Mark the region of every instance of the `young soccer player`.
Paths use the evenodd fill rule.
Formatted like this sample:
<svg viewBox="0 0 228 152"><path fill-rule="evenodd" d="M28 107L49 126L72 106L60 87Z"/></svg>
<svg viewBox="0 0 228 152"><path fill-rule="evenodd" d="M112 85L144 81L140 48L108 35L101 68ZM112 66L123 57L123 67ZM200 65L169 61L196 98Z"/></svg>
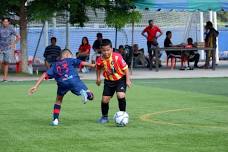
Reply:
<svg viewBox="0 0 228 152"><path fill-rule="evenodd" d="M58 125L59 119L59 115L64 95L69 91L73 93L78 96L82 96L82 100L85 104L88 100L93 100L93 94L80 79L77 72L76 73L75 67L84 66L93 67L91 68L95 67L95 64L91 64L77 59L72 58L72 54L70 50L66 49L62 51L61 55L61 59L55 63L51 67L47 72L43 73L43 74L36 83L29 91L30 95L34 93L38 88L41 83L44 79L55 78L58 87L56 101L54 105L53 116L53 120L52 124L54 125Z"/></svg>
<svg viewBox="0 0 228 152"><path fill-rule="evenodd" d="M100 123L106 123L109 121L108 118L109 102L112 97L116 91L120 112L121 111L126 111L126 100L125 98L126 86L130 87L131 83L127 64L126 63L120 54L118 53L113 52L112 44L110 40L108 39L103 39L101 45L101 50L102 56L98 58L96 65L97 67L97 77L96 84L99 86L101 84L101 80L100 76L101 74L101 70L103 70L103 75L105 79L104 82L103 97L102 95L101 107L102 117L97 121Z"/></svg>

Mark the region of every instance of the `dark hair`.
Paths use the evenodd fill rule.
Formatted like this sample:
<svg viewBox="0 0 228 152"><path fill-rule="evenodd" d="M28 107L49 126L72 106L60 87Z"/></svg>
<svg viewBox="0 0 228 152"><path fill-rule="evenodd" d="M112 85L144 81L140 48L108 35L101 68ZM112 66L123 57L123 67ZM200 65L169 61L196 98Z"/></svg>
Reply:
<svg viewBox="0 0 228 152"><path fill-rule="evenodd" d="M125 47L123 45L119 45L119 49L123 49Z"/></svg>
<svg viewBox="0 0 228 152"><path fill-rule="evenodd" d="M83 37L81 43L81 45L84 45L83 42L84 39L86 39L88 45L89 43L88 38L87 37Z"/></svg>
<svg viewBox="0 0 228 152"><path fill-rule="evenodd" d="M206 28L212 28L213 27L213 23L211 21L207 21L206 24Z"/></svg>
<svg viewBox="0 0 228 152"><path fill-rule="evenodd" d="M171 31L167 31L166 33L166 37L167 36L172 33Z"/></svg>
<svg viewBox="0 0 228 152"><path fill-rule="evenodd" d="M190 36L187 40L188 43L193 43L193 40Z"/></svg>
<svg viewBox="0 0 228 152"><path fill-rule="evenodd" d="M63 49L61 52L61 57L67 52L71 54L72 55L74 54L68 49Z"/></svg>
<svg viewBox="0 0 228 152"><path fill-rule="evenodd" d="M112 42L108 39L103 39L101 42L101 47L109 45L111 48L112 46Z"/></svg>
<svg viewBox="0 0 228 152"><path fill-rule="evenodd" d="M57 41L56 37L51 37L51 41L55 40L54 41L56 42Z"/></svg>
<svg viewBox="0 0 228 152"><path fill-rule="evenodd" d="M10 23L10 18L6 17L4 17L0 20L3 22L4 20L8 20Z"/></svg>
<svg viewBox="0 0 228 152"><path fill-rule="evenodd" d="M148 20L149 25L152 21L153 22L152 18L151 20Z"/></svg>
<svg viewBox="0 0 228 152"><path fill-rule="evenodd" d="M97 33L97 37L100 38L102 38L102 36L103 38L102 33Z"/></svg>

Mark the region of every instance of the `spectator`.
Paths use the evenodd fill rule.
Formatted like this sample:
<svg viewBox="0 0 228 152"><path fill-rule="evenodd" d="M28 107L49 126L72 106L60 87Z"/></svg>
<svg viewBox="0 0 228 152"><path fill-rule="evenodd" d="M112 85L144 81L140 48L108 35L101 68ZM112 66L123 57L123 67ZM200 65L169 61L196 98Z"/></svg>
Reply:
<svg viewBox="0 0 228 152"><path fill-rule="evenodd" d="M126 61L126 59L127 55L123 45L120 45L118 51L118 53L120 53L125 61Z"/></svg>
<svg viewBox="0 0 228 152"><path fill-rule="evenodd" d="M216 39L219 34L220 33L216 30L215 30L211 21L209 21L206 23L205 30L206 28L205 43L205 47L208 47L216 49L217 45L216 44ZM205 50L206 54L206 59L204 67L207 68L209 67L210 59L212 56L213 51L211 50Z"/></svg>
<svg viewBox="0 0 228 152"><path fill-rule="evenodd" d="M139 65L143 65L145 67L147 62L144 54L144 50L143 49L139 49L138 44L134 44L133 47L133 55L135 59L135 62L141 64Z"/></svg>
<svg viewBox="0 0 228 152"><path fill-rule="evenodd" d="M167 58L171 58L171 66L173 63L172 64L173 60L174 59L175 59L174 61L176 62L176 58L180 58L181 60L181 66L180 70L184 70L189 68L185 65L184 65L187 61L188 57L185 52L177 51L167 51L166 50ZM171 40L172 36L172 32L171 31L167 31L166 34L166 38L164 42L164 47L183 47L183 44L175 45L174 46ZM168 61L167 59L167 63L168 65Z"/></svg>
<svg viewBox="0 0 228 152"><path fill-rule="evenodd" d="M141 34L147 39L148 54L149 54L150 59L152 59L152 58L155 54L155 53L154 51L152 55L152 48L158 47L158 43L157 40L162 34L162 32L158 26L154 25L154 21L152 20L147 21L149 22L149 26L148 26L143 30ZM146 32L147 34L147 35L145 34ZM156 34L159 33L159 35Z"/></svg>
<svg viewBox="0 0 228 152"><path fill-rule="evenodd" d="M181 45L173 45L172 41L171 40L172 36L172 32L171 31L167 31L166 33L166 37L164 43L164 47L178 47ZM180 51L179 51L166 51L167 57L179 57L180 59L181 53Z"/></svg>
<svg viewBox="0 0 228 152"><path fill-rule="evenodd" d="M0 64L2 64L3 76L4 74L2 82L7 82L8 76L8 71L10 59L10 51L13 49L15 49L16 43L20 40L20 36L16 34L16 32L10 24L10 19L8 18L2 18L2 26L0 28ZM14 38L15 36L16 38L16 39ZM14 40L14 41L11 40L15 39Z"/></svg>
<svg viewBox="0 0 228 152"><path fill-rule="evenodd" d="M51 45L50 45L45 48L45 51L43 55L45 59L45 66L49 69L53 63L54 64L60 57L61 52L61 48L60 47L56 45L57 40L56 37L52 37L51 40Z"/></svg>
<svg viewBox="0 0 228 152"><path fill-rule="evenodd" d="M102 33L97 33L97 38L94 42L93 44L93 48L94 52L91 56L92 63L95 63L97 58L97 57L101 56L101 43L103 38Z"/></svg>
<svg viewBox="0 0 228 152"><path fill-rule="evenodd" d="M200 56L200 54L196 51L198 50L192 50L186 53L188 53L188 67L190 67L189 64L189 62L194 62L194 68L199 68L198 65L199 60ZM185 48L195 48L197 47L193 44L193 40L190 36L187 40L187 46L186 44Z"/></svg>
<svg viewBox="0 0 228 152"><path fill-rule="evenodd" d="M87 37L83 37L82 40L81 45L80 45L78 53L76 54L77 58L83 61L85 61L89 59L90 52L91 46L90 45Z"/></svg>

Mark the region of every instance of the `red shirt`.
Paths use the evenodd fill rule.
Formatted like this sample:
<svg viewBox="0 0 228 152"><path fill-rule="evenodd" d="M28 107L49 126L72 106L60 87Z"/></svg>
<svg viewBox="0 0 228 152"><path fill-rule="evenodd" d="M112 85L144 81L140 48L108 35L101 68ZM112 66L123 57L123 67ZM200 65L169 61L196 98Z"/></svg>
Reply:
<svg viewBox="0 0 228 152"><path fill-rule="evenodd" d="M103 69L103 75L107 81L108 80L115 81L120 79L121 78L125 75L125 72L124 72L128 67L128 66L122 57L121 54L113 52L109 58L107 59L102 58L102 56L97 59L97 64L96 62L97 68L98 69Z"/></svg>
<svg viewBox="0 0 228 152"><path fill-rule="evenodd" d="M143 34L145 32L147 32L147 41L153 41L153 40L156 36L157 32L160 32L161 34L161 31L159 27L155 25L153 27L149 26L148 26L143 30Z"/></svg>
<svg viewBox="0 0 228 152"><path fill-rule="evenodd" d="M80 45L79 52L79 53L83 53L87 51L88 50L89 50L88 54L90 54L90 52L91 46L88 44L84 45Z"/></svg>

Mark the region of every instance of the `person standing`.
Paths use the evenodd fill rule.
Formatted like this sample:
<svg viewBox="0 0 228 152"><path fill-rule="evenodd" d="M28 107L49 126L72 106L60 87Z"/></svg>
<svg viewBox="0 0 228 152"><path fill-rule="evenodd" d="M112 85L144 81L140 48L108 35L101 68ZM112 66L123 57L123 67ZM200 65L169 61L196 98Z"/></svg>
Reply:
<svg viewBox="0 0 228 152"><path fill-rule="evenodd" d="M149 24L142 32L141 34L147 39L147 42L148 52L150 60L152 59L155 54L155 52L154 50L152 55L152 49L158 47L158 44L157 39L163 34L159 27L155 25L154 26L154 22L153 20L149 20L148 22ZM148 34L145 34L146 33ZM157 34L158 33L160 34Z"/></svg>
<svg viewBox="0 0 228 152"><path fill-rule="evenodd" d="M45 66L49 69L53 63L54 64L60 57L61 51L61 48L60 47L56 45L57 40L56 37L51 37L51 45L50 45L45 48L45 51L43 55L45 59Z"/></svg>
<svg viewBox="0 0 228 152"><path fill-rule="evenodd" d="M101 55L101 42L103 38L103 37L102 33L97 33L97 38L94 42L92 47L94 51L92 55L91 53L91 59L92 63L96 63L96 59Z"/></svg>
<svg viewBox="0 0 228 152"><path fill-rule="evenodd" d="M20 40L20 36L16 34L16 32L10 24L10 19L8 18L2 18L2 26L0 28L0 64L2 65L3 75L3 82L6 82L8 78L8 71L10 59L10 51L15 48L16 43ZM16 38L16 39L14 38L15 36Z"/></svg>
<svg viewBox="0 0 228 152"><path fill-rule="evenodd" d="M215 30L211 21L209 21L206 23L205 30L206 28L205 39L205 47L208 47L216 49L217 45L216 44L216 38L218 37L219 33L217 30ZM210 59L212 56L213 51L211 50L205 50L206 54L206 59L205 63L204 68L207 68L205 69L209 68L210 63ZM215 51L214 52L215 54Z"/></svg>
<svg viewBox="0 0 228 152"><path fill-rule="evenodd" d="M131 82L129 74L128 66L120 54L118 53L113 52L112 44L110 40L108 39L103 39L101 45L101 54L102 56L97 59L96 67L97 67L96 73L97 73L96 83L99 87L101 83L101 79L100 77L102 69L103 71L103 75L105 79L104 82L104 86L101 104L101 109L102 115L98 122L103 124L109 122L108 116L109 106L109 102L112 97L116 91L120 112L121 111L126 111L126 100L125 96L127 86L129 87L131 86Z"/></svg>

